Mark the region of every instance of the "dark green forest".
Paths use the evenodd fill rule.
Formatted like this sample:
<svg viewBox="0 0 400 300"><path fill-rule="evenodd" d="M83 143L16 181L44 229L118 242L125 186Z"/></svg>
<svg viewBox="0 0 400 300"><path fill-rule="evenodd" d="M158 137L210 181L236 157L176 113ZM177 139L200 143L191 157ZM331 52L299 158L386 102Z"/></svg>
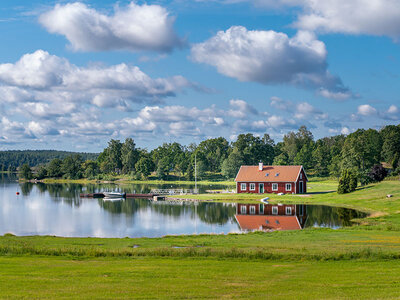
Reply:
<svg viewBox="0 0 400 300"><path fill-rule="evenodd" d="M64 151L48 150L10 150L6 151L0 151L0 171L15 171L17 167L18 167L24 164L27 164L32 167L47 163L56 158L63 159L68 156L72 154L79 154L84 160L91 159L89 160L97 159L98 154L94 153L77 153Z"/></svg>
<svg viewBox="0 0 400 300"><path fill-rule="evenodd" d="M48 177L103 179L124 173L134 179L146 179L150 176L161 179L182 178L193 181L195 160L198 179L209 178L213 173L228 179L234 178L241 165L254 165L261 161L266 165L303 165L310 176L329 177L339 177L344 170L350 170L361 183L368 183L369 178L376 178L370 173L382 164L393 174L400 174L399 162L400 154L400 125L389 125L380 130L370 129L360 129L348 135L339 135L315 140L312 132L302 125L297 131L291 131L284 136L282 141L277 143L267 134L257 136L249 133L238 135L237 140L230 143L223 137L208 139L196 144L182 145L178 143L165 143L150 151L136 147L133 138L127 138L123 143L119 140L110 140L107 147L97 156L88 157L81 154L67 155L63 158L58 157L51 160L49 155L44 155L42 163L37 160L30 164L28 161L12 160L13 165L25 163L24 170L26 177L31 177L29 167L40 164L33 176L38 179Z"/></svg>

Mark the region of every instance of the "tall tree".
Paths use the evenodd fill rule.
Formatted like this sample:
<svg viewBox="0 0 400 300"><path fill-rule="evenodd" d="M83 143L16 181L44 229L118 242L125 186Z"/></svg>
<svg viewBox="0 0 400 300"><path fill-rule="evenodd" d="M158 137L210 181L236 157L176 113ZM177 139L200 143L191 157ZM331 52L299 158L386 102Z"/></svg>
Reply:
<svg viewBox="0 0 400 300"><path fill-rule="evenodd" d="M25 164L22 165L20 169L19 176L24 179L28 180L32 178L33 178L32 170L31 169L29 165L25 163Z"/></svg>
<svg viewBox="0 0 400 300"><path fill-rule="evenodd" d="M202 142L197 146L196 152L199 158L203 160L208 171L215 172L219 172L221 168L222 163L228 155L229 148L229 144L227 140L222 137L218 137L220 138L208 139Z"/></svg>
<svg viewBox="0 0 400 300"><path fill-rule="evenodd" d="M383 128L380 132L383 141L382 148L382 159L386 162L392 164L394 170L397 168L400 157L400 126L388 125Z"/></svg>
<svg viewBox="0 0 400 300"><path fill-rule="evenodd" d="M252 134L248 133L249 134L242 134L238 135L237 140L232 144L233 150L242 155L243 163L247 165L252 165L257 164L260 160L266 164L272 164L274 154L274 144L272 139L266 134L263 138L257 137Z"/></svg>
<svg viewBox="0 0 400 300"><path fill-rule="evenodd" d="M308 150L307 147L312 148L313 146L313 136L311 132L305 126L301 126L297 132L290 132L283 136L283 144L281 148L282 152L285 152L288 158L288 163L291 164L295 163L295 159L297 155L304 146L307 145L305 150Z"/></svg>
<svg viewBox="0 0 400 300"><path fill-rule="evenodd" d="M235 150L230 153L230 154L227 159L226 158L222 164L222 175L229 179L235 177L238 172L240 168L240 166L244 164L243 157Z"/></svg>
<svg viewBox="0 0 400 300"><path fill-rule="evenodd" d="M122 172L126 174L135 171L135 165L139 159L139 151L134 147L136 146L133 139L131 138L127 138L121 147L121 154Z"/></svg>
<svg viewBox="0 0 400 300"><path fill-rule="evenodd" d="M72 155L65 157L61 165L61 169L65 177L69 179L77 179L82 178L82 159L80 155Z"/></svg>
<svg viewBox="0 0 400 300"><path fill-rule="evenodd" d="M376 130L372 129L365 130L363 129L358 129L357 131L347 136L342 149L342 169L352 169L356 170L363 185L367 176L368 172L374 164L380 163L381 158L382 142L381 136Z"/></svg>
<svg viewBox="0 0 400 300"><path fill-rule="evenodd" d="M61 168L62 164L62 160L57 158L52 160L51 160L48 166L47 167L47 176L53 178L55 178L62 177L63 173Z"/></svg>

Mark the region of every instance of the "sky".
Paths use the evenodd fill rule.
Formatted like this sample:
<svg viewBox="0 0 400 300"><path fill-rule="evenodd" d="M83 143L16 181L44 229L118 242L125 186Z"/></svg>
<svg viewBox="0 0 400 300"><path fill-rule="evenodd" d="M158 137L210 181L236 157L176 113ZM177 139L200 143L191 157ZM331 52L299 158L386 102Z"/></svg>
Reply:
<svg viewBox="0 0 400 300"><path fill-rule="evenodd" d="M400 124L400 1L396 0L214 0L104 1L85 0L80 2L52 1L5 0L0 2L0 150L15 149L49 149L91 152L100 152L111 139L133 138L137 146L151 150L165 142L198 143L205 139L223 136L233 142L239 133L251 133L260 137L267 133L277 142L282 140L283 135L304 125L313 132L315 138L350 133L360 128L381 128L387 124Z"/></svg>

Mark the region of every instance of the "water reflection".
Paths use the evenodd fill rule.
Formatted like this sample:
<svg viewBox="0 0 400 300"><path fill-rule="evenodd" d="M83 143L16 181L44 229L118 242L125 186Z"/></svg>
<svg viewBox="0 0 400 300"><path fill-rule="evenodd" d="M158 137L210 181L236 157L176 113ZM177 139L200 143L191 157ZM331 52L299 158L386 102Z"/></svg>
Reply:
<svg viewBox="0 0 400 300"><path fill-rule="evenodd" d="M319 227L338 228L353 225L352 220L358 218L364 218L368 214L351 209L318 205L291 204L287 205L277 204L237 204L235 217L242 231L249 231L260 230L264 231L281 230L294 230L303 229L307 227Z"/></svg>
<svg viewBox="0 0 400 300"><path fill-rule="evenodd" d="M298 229L313 226L321 226L334 228L350 225L352 218L365 216L353 210L323 206L295 205L275 205L253 204L249 205L199 202L201 203L183 202L155 202L144 199L124 199L120 201L105 201L101 199L86 199L78 197L80 193L92 193L108 189L115 189L115 185L98 185L23 183L19 184L14 178L4 176L0 177L0 235L9 232L18 235L41 235L111 237L158 237L170 234L227 233L254 230L279 230ZM133 189L122 187L123 192L134 193ZM145 193L149 190L135 188L137 192ZM21 192L20 196L15 195L17 191Z"/></svg>

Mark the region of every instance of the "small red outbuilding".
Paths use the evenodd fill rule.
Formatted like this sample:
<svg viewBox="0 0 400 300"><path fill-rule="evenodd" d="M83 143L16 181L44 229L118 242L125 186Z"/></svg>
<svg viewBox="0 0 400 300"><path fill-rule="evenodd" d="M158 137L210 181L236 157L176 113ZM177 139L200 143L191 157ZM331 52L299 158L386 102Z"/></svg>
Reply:
<svg viewBox="0 0 400 300"><path fill-rule="evenodd" d="M261 162L258 166L241 166L241 167L235 179L236 185L236 192L239 193L260 193L258 194L269 193L302 194L307 192L307 182L308 180L305 172L303 166L264 166Z"/></svg>

